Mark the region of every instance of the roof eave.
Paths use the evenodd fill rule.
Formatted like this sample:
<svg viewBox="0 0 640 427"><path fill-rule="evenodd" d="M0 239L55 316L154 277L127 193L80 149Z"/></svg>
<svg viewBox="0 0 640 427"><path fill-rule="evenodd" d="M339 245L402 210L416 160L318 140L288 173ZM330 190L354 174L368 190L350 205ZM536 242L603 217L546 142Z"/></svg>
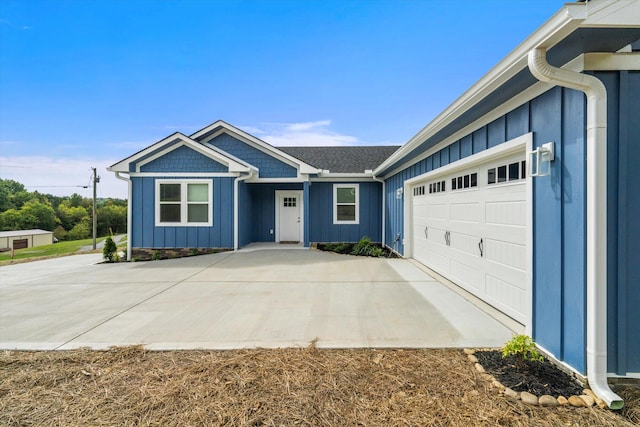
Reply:
<svg viewBox="0 0 640 427"><path fill-rule="evenodd" d="M572 3L565 5L486 74L432 121L374 170L374 175L382 175L424 141L431 137L465 112L480 102L523 69L527 67L527 55L530 50L536 47L543 47L550 48L577 29L586 17L586 3Z"/></svg>
<svg viewBox="0 0 640 427"><path fill-rule="evenodd" d="M229 132L238 136L245 140L257 145L264 151L273 156L275 156L293 165L296 165L299 170L300 174L316 174L318 169L290 155L260 139L222 120L217 120L217 121L192 134L190 137L195 140L200 142L200 138L217 128L222 128Z"/></svg>

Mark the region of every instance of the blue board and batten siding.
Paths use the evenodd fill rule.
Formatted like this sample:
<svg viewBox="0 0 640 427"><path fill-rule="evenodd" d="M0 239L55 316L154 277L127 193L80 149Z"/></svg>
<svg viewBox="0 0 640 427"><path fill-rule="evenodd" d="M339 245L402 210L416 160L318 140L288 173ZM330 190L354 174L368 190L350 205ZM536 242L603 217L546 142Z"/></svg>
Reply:
<svg viewBox="0 0 640 427"><path fill-rule="evenodd" d="M270 155L239 140L228 134L224 133L207 142L222 150L258 168L260 178L293 178L297 177L297 169L289 164L277 159Z"/></svg>
<svg viewBox="0 0 640 427"><path fill-rule="evenodd" d="M333 224L334 198L334 182L320 182L314 181L309 188L310 205L309 214L309 238L311 242L356 242L364 236L370 237L373 242L381 242L381 218L382 208L381 203L382 187L380 182L359 182L359 224ZM345 181L344 184L352 184L352 182Z"/></svg>
<svg viewBox="0 0 640 427"><path fill-rule="evenodd" d="M556 87L478 130L386 179L386 242L403 254L403 199L396 199L396 189L402 188L406 180L532 131L534 148L553 140L556 144L556 159L553 163L551 176L536 178L533 182L533 334L536 341L555 356L584 374L586 369L586 102L582 92ZM640 110L640 78L637 72L596 73L607 86L609 103L608 147L609 176L608 185L608 354L609 371L621 375L631 372L640 373L640 310L640 274L635 266L640 260L640 240L629 237L640 235L640 193L635 188L631 172L640 162L640 145L633 142L640 140L640 129L632 112Z"/></svg>
<svg viewBox="0 0 640 427"><path fill-rule="evenodd" d="M246 233L247 239L241 244L244 245L253 242L275 242L275 232L276 226L275 221L276 209L275 190L290 190L303 191L303 183L253 183L247 185L247 196L250 200L251 204L250 208L243 214L245 206L241 204L239 209L244 218L240 225L240 230L246 229Z"/></svg>
<svg viewBox="0 0 640 427"><path fill-rule="evenodd" d="M546 243L534 246L533 276L536 283L533 298L534 323L533 334L538 343L581 372L585 372L585 321L584 304L586 296L586 278L585 274L586 242L584 233L586 221L584 162L585 156L584 96L581 92L556 88L521 106L386 180L387 196L386 242L403 254L403 199L396 199L396 189L403 187L404 181L533 131L533 146L537 147L549 141L556 141L556 155L552 175L534 180L534 199L541 208L534 209L534 241ZM570 229L565 229L564 224L570 224ZM546 224L537 228L535 224Z"/></svg>
<svg viewBox="0 0 640 427"><path fill-rule="evenodd" d="M131 245L135 248L233 248L234 241L233 228L233 177L207 178L188 177L183 179L206 179L212 181L213 227L173 226L155 227L155 212L156 208L155 193L155 181L164 177L132 177L132 240ZM166 179L181 179L178 177L172 177Z"/></svg>
<svg viewBox="0 0 640 427"><path fill-rule="evenodd" d="M596 72L595 74L607 87L608 105L608 151L607 155L608 167L607 193L608 197L608 239L607 254L608 292L607 296L608 308L608 371L617 374L640 373L640 291L640 238L640 195L635 173L640 163L640 128L638 118L640 107L640 72L636 71Z"/></svg>

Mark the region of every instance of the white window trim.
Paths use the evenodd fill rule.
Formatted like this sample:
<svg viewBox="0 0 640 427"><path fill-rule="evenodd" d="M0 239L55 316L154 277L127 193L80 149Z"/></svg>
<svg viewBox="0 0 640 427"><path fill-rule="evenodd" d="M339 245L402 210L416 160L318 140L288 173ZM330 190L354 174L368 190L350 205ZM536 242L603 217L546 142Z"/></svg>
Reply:
<svg viewBox="0 0 640 427"><path fill-rule="evenodd" d="M359 184L333 184L333 224L359 224ZM337 192L339 188L355 188L355 220L349 221L342 220L338 220L337 207L338 207L337 198Z"/></svg>
<svg viewBox="0 0 640 427"><path fill-rule="evenodd" d="M213 226L213 203L212 184L211 180L202 180L155 180L155 200L154 204L155 214L155 226L160 227L194 227ZM181 222L160 222L160 184L181 184L181 199L180 203L181 207ZM207 193L209 195L208 206L208 222L187 222L187 216L188 202L187 198L188 192L188 184L206 184L208 188Z"/></svg>

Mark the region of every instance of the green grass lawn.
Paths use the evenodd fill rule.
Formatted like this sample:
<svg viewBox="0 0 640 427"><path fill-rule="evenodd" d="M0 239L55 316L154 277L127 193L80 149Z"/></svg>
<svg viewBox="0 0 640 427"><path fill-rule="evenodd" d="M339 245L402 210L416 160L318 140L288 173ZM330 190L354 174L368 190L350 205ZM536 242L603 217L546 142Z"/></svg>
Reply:
<svg viewBox="0 0 640 427"><path fill-rule="evenodd" d="M63 241L58 243L16 250L14 256L13 260L32 260L62 256L74 254L81 248L84 246L92 245L93 239L89 239L70 241ZM11 252L0 252L0 265L8 264L12 261ZM105 239L104 237L98 239L95 241L99 242Z"/></svg>

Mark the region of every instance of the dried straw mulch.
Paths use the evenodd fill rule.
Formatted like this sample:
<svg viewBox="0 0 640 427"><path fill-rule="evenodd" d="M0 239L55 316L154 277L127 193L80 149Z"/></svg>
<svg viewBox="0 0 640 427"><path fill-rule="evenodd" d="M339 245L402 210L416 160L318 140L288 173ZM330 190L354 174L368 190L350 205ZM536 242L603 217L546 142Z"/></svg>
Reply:
<svg viewBox="0 0 640 427"><path fill-rule="evenodd" d="M545 408L528 406L501 396L476 371L461 350L320 350L312 346L304 349L150 352L138 347L115 348L106 352L85 350L48 352L0 352L0 425L181 425L275 426L284 425L337 426L392 426L396 425L439 426L505 425L514 426L619 426L632 425L618 413L592 408Z"/></svg>

